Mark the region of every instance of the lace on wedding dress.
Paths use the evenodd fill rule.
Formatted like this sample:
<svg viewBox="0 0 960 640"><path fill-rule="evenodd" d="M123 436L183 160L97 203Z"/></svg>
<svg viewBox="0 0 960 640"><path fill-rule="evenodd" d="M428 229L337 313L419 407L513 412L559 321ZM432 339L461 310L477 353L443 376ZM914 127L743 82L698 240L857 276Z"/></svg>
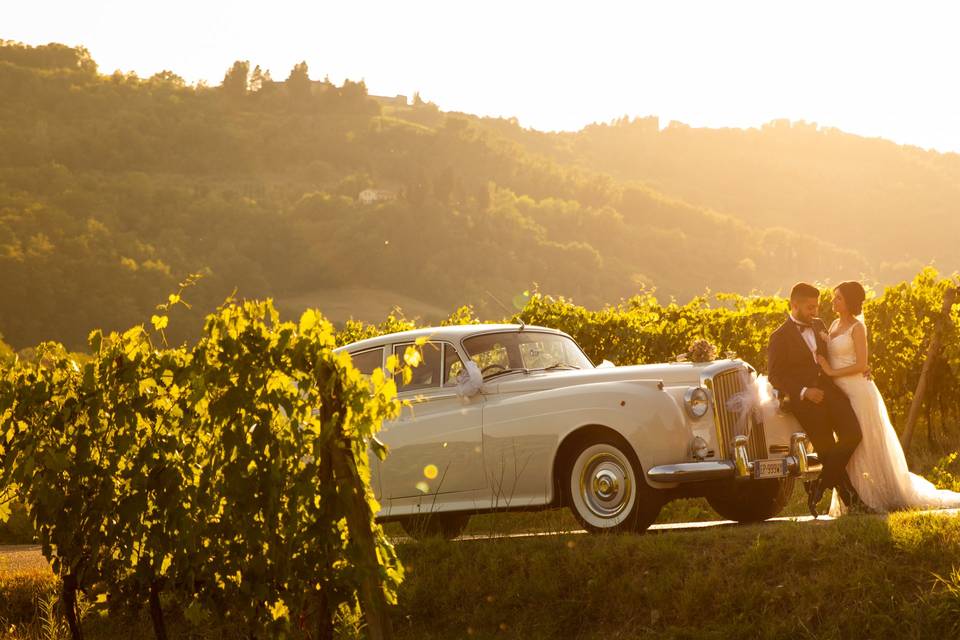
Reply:
<svg viewBox="0 0 960 640"><path fill-rule="evenodd" d="M834 382L848 397L860 424L863 439L848 463L847 469L851 482L865 505L874 510L883 512L911 508L960 508L960 493L938 489L923 477L909 472L904 453L882 397L874 382L860 374L834 378ZM856 364L857 360L852 332L857 323L834 336L835 323L831 328L831 335L827 336L828 358L833 369L841 369ZM847 511L834 490L829 513L832 517L841 515Z"/></svg>

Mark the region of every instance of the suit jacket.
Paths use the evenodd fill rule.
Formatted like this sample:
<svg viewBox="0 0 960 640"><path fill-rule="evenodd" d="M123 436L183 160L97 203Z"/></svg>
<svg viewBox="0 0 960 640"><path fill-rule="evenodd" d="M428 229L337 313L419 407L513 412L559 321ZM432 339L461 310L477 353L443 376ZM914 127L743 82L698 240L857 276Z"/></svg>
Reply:
<svg viewBox="0 0 960 640"><path fill-rule="evenodd" d="M793 320L789 317L771 336L768 349L768 375L771 385L780 392L781 401L787 404L800 402L800 392L805 387L822 387L833 382L822 371L819 365L814 359L810 349ZM816 338L818 354L826 354L826 346L820 334L827 331L822 321L818 318L813 320L812 325Z"/></svg>

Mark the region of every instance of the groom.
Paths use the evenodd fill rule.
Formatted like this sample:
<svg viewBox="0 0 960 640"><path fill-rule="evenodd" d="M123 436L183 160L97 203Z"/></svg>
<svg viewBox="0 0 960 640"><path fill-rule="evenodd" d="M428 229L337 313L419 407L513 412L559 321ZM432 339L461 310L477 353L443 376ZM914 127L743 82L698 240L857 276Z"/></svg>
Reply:
<svg viewBox="0 0 960 640"><path fill-rule="evenodd" d="M818 309L819 290L810 284L800 283L793 287L790 298L790 316L771 336L768 351L768 367L769 381L800 423L813 444L823 467L821 475L814 481L807 483L808 506L812 515L817 516L817 506L826 490L836 488L840 498L848 507L858 498L846 472L846 465L862 438L860 426L847 397L821 369L816 359L818 354L826 355L826 346L820 334L826 331L822 321L815 317Z"/></svg>

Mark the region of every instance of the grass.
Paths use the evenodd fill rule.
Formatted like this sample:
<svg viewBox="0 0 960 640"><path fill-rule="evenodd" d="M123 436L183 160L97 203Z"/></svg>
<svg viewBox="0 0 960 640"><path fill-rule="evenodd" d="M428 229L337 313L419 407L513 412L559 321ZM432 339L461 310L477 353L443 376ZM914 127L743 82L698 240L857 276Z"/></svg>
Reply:
<svg viewBox="0 0 960 640"><path fill-rule="evenodd" d="M406 575L394 613L395 635L401 640L463 638L723 638L739 636L754 638L960 638L960 516L903 512L886 516L848 516L835 521L783 522L630 535L589 536L572 534L580 528L566 508L526 513L495 513L473 516L465 534L494 537L490 540L410 542L396 522L384 527L396 539ZM53 574L33 557L8 547L0 558L0 640L52 640L69 637L55 606L58 584ZM85 636L92 639L153 637L147 612L111 617L90 611L84 621ZM170 638L233 638L237 633L212 623L190 624L169 598L164 603ZM703 498L668 502L657 523L718 520ZM782 515L807 515L805 494L799 483ZM357 620L346 619L339 629L339 639L360 637ZM911 459L911 468L928 471L940 456L931 455ZM553 533L557 535L513 538L507 535L528 532ZM819 506L822 513L828 509L829 495Z"/></svg>
<svg viewBox="0 0 960 640"><path fill-rule="evenodd" d="M960 556L960 517L895 513L888 517L850 517L822 523L779 523L631 536L560 536L446 543L439 541L400 545L400 554L410 574L402 589L397 631L400 638L516 637L521 638L725 638L729 637L900 638L957 637L960 614L960 574L955 563Z"/></svg>
<svg viewBox="0 0 960 640"><path fill-rule="evenodd" d="M394 613L395 633L400 640L464 638L731 638L947 638L960 636L960 516L903 512L886 516L850 516L833 521L771 523L635 535L562 535L488 540L404 542L397 547L407 572ZM0 570L0 615L6 618L0 638L42 638L43 614L40 604L57 586L51 574L11 575ZM152 636L145 611L137 618L96 618L92 612L83 625L89 639ZM227 635L223 629L191 627L167 602L172 637L215 638ZM356 628L347 624L342 637L355 636Z"/></svg>

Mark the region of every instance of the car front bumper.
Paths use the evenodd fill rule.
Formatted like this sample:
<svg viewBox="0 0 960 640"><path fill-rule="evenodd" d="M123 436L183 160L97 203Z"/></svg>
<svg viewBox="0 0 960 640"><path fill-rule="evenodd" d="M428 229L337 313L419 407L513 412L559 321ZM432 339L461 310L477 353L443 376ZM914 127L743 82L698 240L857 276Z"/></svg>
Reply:
<svg viewBox="0 0 960 640"><path fill-rule="evenodd" d="M651 481L665 483L687 483L720 480L729 478L746 479L754 478L755 461L748 460L746 454L746 438L740 435L735 442L732 460L725 460L686 462L655 466L646 473ZM817 477L822 470L822 466L816 454L806 452L806 435L798 433L793 436L791 443L791 454L782 459L786 462L784 477L798 477L804 480L811 480Z"/></svg>

